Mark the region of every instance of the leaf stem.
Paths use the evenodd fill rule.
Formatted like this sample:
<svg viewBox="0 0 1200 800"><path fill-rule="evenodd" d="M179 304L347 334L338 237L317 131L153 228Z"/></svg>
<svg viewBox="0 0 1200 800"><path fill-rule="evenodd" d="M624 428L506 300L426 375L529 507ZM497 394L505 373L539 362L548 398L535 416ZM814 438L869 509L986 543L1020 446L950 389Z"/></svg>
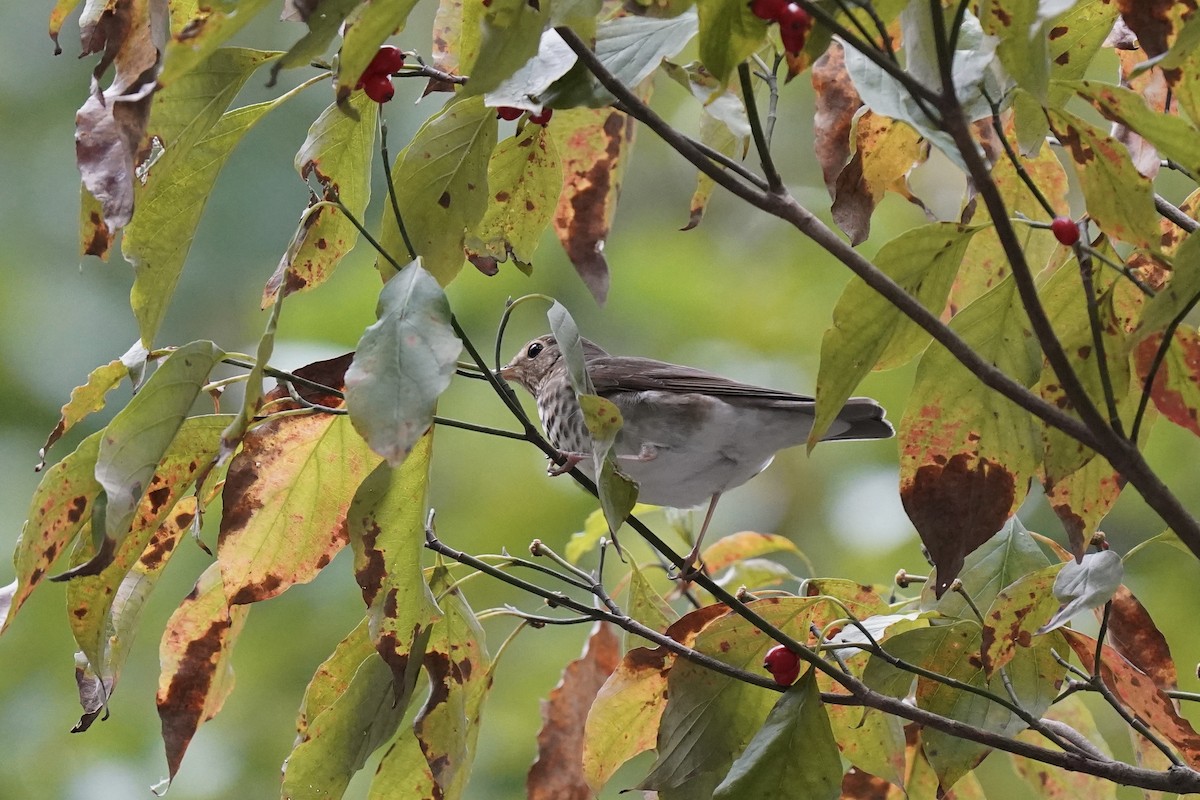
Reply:
<svg viewBox="0 0 1200 800"><path fill-rule="evenodd" d="M767 181L769 193L780 193L783 189L782 179L774 163L758 111L748 62L743 61L738 67L738 71L744 103L756 148Z"/></svg>

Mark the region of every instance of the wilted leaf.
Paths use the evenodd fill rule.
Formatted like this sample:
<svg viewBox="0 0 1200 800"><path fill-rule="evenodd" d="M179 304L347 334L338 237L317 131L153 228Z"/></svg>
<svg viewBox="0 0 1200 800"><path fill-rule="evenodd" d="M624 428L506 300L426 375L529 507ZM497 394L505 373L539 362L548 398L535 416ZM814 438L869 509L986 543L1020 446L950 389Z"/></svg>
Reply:
<svg viewBox="0 0 1200 800"><path fill-rule="evenodd" d="M815 679L816 670L811 667L800 680L780 697L764 723L713 794L714 800L770 796L782 789L797 797L834 800L839 797L842 777L841 759Z"/></svg>
<svg viewBox="0 0 1200 800"><path fill-rule="evenodd" d="M263 423L248 433L239 452L230 463L224 491L218 555L227 594L232 604L254 603L278 595L294 583L309 582L347 542L345 514L361 481L381 462L343 416L314 414L284 417Z"/></svg>
<svg viewBox="0 0 1200 800"><path fill-rule="evenodd" d="M821 167L825 184L831 198L835 196L836 181L851 157L851 135L856 114L863 104L846 70L844 48L840 42L834 41L812 67L812 82L815 94L815 104L813 130L814 140L814 152Z"/></svg>
<svg viewBox="0 0 1200 800"><path fill-rule="evenodd" d="M386 283L380 294L377 309L378 321L367 329L360 340L352 363L346 374L346 405L355 428L377 454L382 456L394 467L401 464L417 441L432 425L437 399L449 384L462 344L450 325L451 312L444 292L418 259Z"/></svg>
<svg viewBox="0 0 1200 800"><path fill-rule="evenodd" d="M584 733L586 719L597 693L617 667L620 660L619 640L609 623L596 622L582 655L566 666L561 680L542 704L542 727L538 735L538 755L527 776L527 797L531 800L591 800L593 795L583 770Z"/></svg>
<svg viewBox="0 0 1200 800"><path fill-rule="evenodd" d="M1102 652L1100 676L1103 681L1132 712L1152 729L1163 736L1174 746L1181 757L1194 769L1200 763L1200 737L1189 722L1179 714L1170 698L1157 686L1152 678L1132 664L1110 646L1104 645ZM1093 638L1069 628L1063 628L1058 632L1065 636L1081 663L1090 671L1094 662L1097 642Z"/></svg>
<svg viewBox="0 0 1200 800"><path fill-rule="evenodd" d="M554 215L554 228L571 262L596 301L603 304L609 289L609 273L603 250L616 208L616 204L634 133L634 120L612 109L571 109L557 112L548 130L554 138L563 166L565 185Z"/></svg>
<svg viewBox="0 0 1200 800"><path fill-rule="evenodd" d="M984 385L944 349L936 345L927 350L920 363L908 408L899 426L901 457L900 495L906 511L937 566L936 593L940 594L958 574L963 558L999 530L1024 499L1041 453L1032 416ZM1042 363L1011 276L958 314L950 326L982 356L1024 385L1032 384Z"/></svg>
<svg viewBox="0 0 1200 800"><path fill-rule="evenodd" d="M444 286L457 275L465 259L463 248L465 233L479 224L486 211L489 196L487 168L498 135L494 110L484 107L482 97L454 97L422 125L406 148L401 152L392 168L393 183L401 193L400 210L412 243L425 268ZM409 258L390 204L386 204L382 213L380 244L399 264L405 263ZM376 262L385 278L394 273L392 267L381 258Z"/></svg>
<svg viewBox="0 0 1200 800"><path fill-rule="evenodd" d="M316 178L324 189L324 200L339 199L357 220L362 220L370 195L370 178L376 122L379 105L362 93L350 97L348 104L354 115L335 104L328 106L309 129L307 138L296 155L295 166L302 179ZM280 290L287 294L312 288L324 282L357 242L358 230L338 207L323 206L303 216L297 233L264 289L262 304L264 308L270 305Z"/></svg>
<svg viewBox="0 0 1200 800"><path fill-rule="evenodd" d="M1200 436L1200 338L1200 334L1191 325L1181 324L1173 333L1171 342L1154 376L1150 393L1155 408L1169 421ZM1162 334L1154 334L1140 342L1134 351L1133 362L1140 385L1144 386L1162 343Z"/></svg>
<svg viewBox="0 0 1200 800"><path fill-rule="evenodd" d="M49 435L39 454L42 460L37 469L38 471L45 466L45 457L48 450L61 436L78 422L104 407L106 395L119 384L128 374L128 370L120 359L115 359L107 364L96 368L90 373L85 384L72 390L69 401L61 407L59 421Z"/></svg>
<svg viewBox="0 0 1200 800"><path fill-rule="evenodd" d="M230 657L232 649L244 625L249 608L228 606L222 586L220 563L213 563L200 577L193 590L169 619L160 646L159 655L161 670L156 701L161 721L170 779L175 776L188 745L199 726L216 715L233 688L234 678Z"/></svg>
<svg viewBox="0 0 1200 800"><path fill-rule="evenodd" d="M1178 686L1177 672L1168 642L1140 601L1126 586L1122 585L1117 590L1111 601L1108 620L1107 640L1110 645L1139 669L1153 678L1156 685L1163 689L1172 689Z"/></svg>
<svg viewBox="0 0 1200 800"><path fill-rule="evenodd" d="M898 309L859 278L852 278L834 308L832 325L823 336L816 394L817 401L816 416L808 440L810 449L819 442L860 381L889 349L893 352L904 350L910 359L928 340L928 334L906 318ZM934 314L941 313L960 262L975 229L951 223L935 223L906 232L885 245L876 257L876 264ZM893 366L903 362L903 358L893 357Z"/></svg>

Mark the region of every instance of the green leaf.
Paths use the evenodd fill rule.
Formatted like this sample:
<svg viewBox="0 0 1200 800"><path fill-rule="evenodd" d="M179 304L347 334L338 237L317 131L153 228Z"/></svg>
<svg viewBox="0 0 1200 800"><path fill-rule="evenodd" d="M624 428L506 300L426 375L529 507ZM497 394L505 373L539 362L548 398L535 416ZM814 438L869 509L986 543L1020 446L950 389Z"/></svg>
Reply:
<svg viewBox="0 0 1200 800"><path fill-rule="evenodd" d="M608 70L623 84L634 89L657 69L665 58L670 58L681 52L698 33L700 24L697 14L690 9L673 18L661 18L632 15L614 18L597 27L595 53Z"/></svg>
<svg viewBox="0 0 1200 800"><path fill-rule="evenodd" d="M367 329L360 340L352 363L346 374L346 405L355 428L377 454L382 456L394 467L402 464L411 449L432 424L437 399L448 386L462 345L450 324L451 313L444 291L418 260L393 277L382 289L377 307L378 321Z"/></svg>
<svg viewBox="0 0 1200 800"><path fill-rule="evenodd" d="M478 57L467 70L472 80L462 89L465 95L479 95L495 89L505 79L512 75L537 54L544 29L549 19L549 4L531 3L526 0L492 0L483 16L482 25L482 39Z"/></svg>
<svg viewBox="0 0 1200 800"><path fill-rule="evenodd" d="M119 358L106 364L95 368L89 375L85 384L72 390L69 401L61 407L59 420L39 452L39 456L42 460L36 469L40 471L45 465L46 452L65 433L81 420L104 407L106 395L128 376L129 371Z"/></svg>
<svg viewBox="0 0 1200 800"><path fill-rule="evenodd" d="M175 161L172 170L151 188L149 183L138 200L138 209L132 222L125 229L122 241L122 254L133 265L135 277L131 293L131 303L143 342L149 347L160 327L177 284L195 231L218 174L242 137L268 113L294 95L290 92L274 100L233 110L227 113Z"/></svg>
<svg viewBox="0 0 1200 800"><path fill-rule="evenodd" d="M1138 172L1125 146L1089 123L1063 110L1048 109L1051 124L1078 178L1089 213L1102 230L1111 237L1146 249L1156 249L1159 239L1159 226L1153 198L1154 191L1150 181Z"/></svg>
<svg viewBox="0 0 1200 800"><path fill-rule="evenodd" d="M806 800L835 800L841 796L842 762L817 686L814 669L810 668L800 680L780 697L764 723L713 794L714 800L769 800L779 797L782 788L790 797Z"/></svg>
<svg viewBox="0 0 1200 800"><path fill-rule="evenodd" d="M1021 87L1043 102L1047 99L1050 69L1049 44L1047 38L1047 20L1041 4L1024 3L1004 4L990 2L979 6L980 22L985 33L999 38L996 48L996 55L1010 77Z"/></svg>
<svg viewBox="0 0 1200 800"><path fill-rule="evenodd" d="M330 658L319 668L310 685L310 692L317 692L311 701L307 692L297 742L285 762L281 797L287 800L315 800L342 796L351 779L375 750L395 734L411 700L418 673L414 670L409 683L397 686L392 672L372 647L365 619L338 647Z"/></svg>
<svg viewBox="0 0 1200 800"><path fill-rule="evenodd" d="M610 535L608 524L602 509L597 509L587 516L583 530L573 534L569 540L564 552L565 557L572 563L579 563L580 559L594 548L601 539ZM660 507L647 504L636 504L629 514L638 516L658 510Z"/></svg>
<svg viewBox="0 0 1200 800"><path fill-rule="evenodd" d="M1053 585L1053 595L1062 605L1050 620L1038 630L1038 634L1045 634L1062 626L1079 613L1101 606L1111 600L1121 585L1124 577L1124 564L1120 556L1113 550L1085 554L1081 562L1069 561L1063 564Z"/></svg>
<svg viewBox="0 0 1200 800"><path fill-rule="evenodd" d="M360 483L381 462L343 415L283 416L260 424L246 435L241 451L231 461L222 497L223 509L218 555L226 590L232 604L254 603L278 595L293 584L310 581L346 543L345 514Z"/></svg>
<svg viewBox="0 0 1200 800"><path fill-rule="evenodd" d="M816 416L808 440L810 449L821 439L863 377L885 358L883 368L898 366L914 356L927 345L930 336L857 276L850 281L834 308L832 325L823 336L816 394ZM952 223L935 223L906 232L885 245L876 257L875 264L934 314L941 314L960 264L974 233L979 229Z"/></svg>
<svg viewBox="0 0 1200 800"><path fill-rule="evenodd" d="M417 0L392 0L392 2L363 4L352 25L345 30L342 46L340 50L336 78L339 101L344 101L350 94L382 44L391 36L403 31L409 14L417 4Z"/></svg>
<svg viewBox="0 0 1200 800"><path fill-rule="evenodd" d="M159 648L161 670L156 701L168 763L170 780L174 778L188 745L199 726L216 715L234 687L231 653L244 625L249 608L228 606L222 588L221 565L213 562L201 575L194 588L168 620Z"/></svg>
<svg viewBox="0 0 1200 800"><path fill-rule="evenodd" d="M170 91L178 84L186 83L212 64L212 60L235 48L219 49L222 44L231 38L269 5L269 0L240 0L236 4L220 3L207 4L202 8L198 7L191 20L186 23L188 36L173 36L168 40L163 59L163 69L158 79L163 91ZM210 62L203 68L197 69L207 58Z"/></svg>
<svg viewBox="0 0 1200 800"><path fill-rule="evenodd" d="M433 46L431 51L432 61L437 68L452 74L463 74L465 66L467 72L478 56L481 38L481 19L487 8L481 3L464 0L440 0L433 22Z"/></svg>
<svg viewBox="0 0 1200 800"><path fill-rule="evenodd" d="M430 627L441 615L423 575L421 561L425 540L424 529L429 465L432 448L432 433L420 440L402 467L395 470L385 463L376 468L360 485L347 513L347 524L354 557L355 575L368 608L371 636L380 655L392 670L396 688L415 682L414 672L419 668Z"/></svg>
<svg viewBox="0 0 1200 800"><path fill-rule="evenodd" d="M696 0L699 26L699 58L717 81L723 85L728 83L738 65L756 51L766 39L768 23L754 15L747 4L741 0Z"/></svg>
<svg viewBox="0 0 1200 800"><path fill-rule="evenodd" d="M94 557L74 568L55 579L97 574L112 562L117 548L130 532L136 511L147 491L158 464L170 446L200 390L215 365L224 356L212 342L198 341L180 348L170 355L124 409L117 414L103 432L96 460L95 477L104 492L104 503L96 505L93 514Z"/></svg>
<svg viewBox="0 0 1200 800"><path fill-rule="evenodd" d="M547 317L553 334L567 365L568 378L577 397L584 395L595 395L595 391L587 371L583 353L582 338L577 325L567 309L560 302L555 301L547 312Z"/></svg>
<svg viewBox="0 0 1200 800"><path fill-rule="evenodd" d="M563 183L563 174L556 147L545 126L529 124L517 135L503 141L494 149L488 168L488 182L491 198L484 216L467 237L467 257L476 267L489 274L496 272L498 262L511 260L526 274L530 274L532 257L545 230L552 218Z"/></svg>
<svg viewBox="0 0 1200 800"><path fill-rule="evenodd" d="M980 608L991 606L1001 591L1018 580L1045 567L1050 563L1037 542L1015 516L995 535L966 557L959 578L965 591ZM975 619L974 612L957 592L946 595L935 603L931 585L927 582L922 592L922 608L933 608L946 617L964 619Z"/></svg>
<svg viewBox="0 0 1200 800"><path fill-rule="evenodd" d="M392 170L393 181L401 195L399 202L405 225L424 267L444 286L457 275L464 261L463 245L466 230L476 227L486 211L488 200L487 166L496 141L497 127L494 111L484 107L482 97L455 97L424 123L398 158ZM383 249L403 264L406 250L389 204L383 211L380 240ZM385 276L392 274L392 268L381 260L377 264Z"/></svg>
<svg viewBox="0 0 1200 800"><path fill-rule="evenodd" d="M631 618L656 631L663 632L679 618L678 614L654 588L636 562L631 559L629 576L628 597L624 610ZM634 634L627 631L625 637L626 647L631 648L638 645L633 643Z"/></svg>
<svg viewBox="0 0 1200 800"><path fill-rule="evenodd" d="M376 123L379 106L362 92L349 98L348 105L353 114L336 104L331 104L310 127L305 142L297 153L294 164L303 181L315 177L325 189L324 200L338 199L357 220L362 220L370 197L370 179ZM359 233L357 228L338 207L324 206L302 216L297 233L264 289L262 304L264 308L273 302L277 293L282 290L285 295L315 287L329 278L336 267L357 243Z"/></svg>
<svg viewBox="0 0 1200 800"><path fill-rule="evenodd" d="M1022 502L1037 468L1041 449L1032 415L986 387L941 346L930 347L921 359L909 404L899 426L901 461L900 493L904 506L938 569L936 587L939 595L958 573L964 556L993 536ZM958 314L950 326L982 357L1025 386L1033 383L1041 369L1041 358L1011 276Z"/></svg>
<svg viewBox="0 0 1200 800"><path fill-rule="evenodd" d="M1172 258L1173 267L1170 280L1154 297L1147 301L1133 336L1135 340L1143 339L1153 333L1164 330L1167 325L1193 303L1196 297L1200 295L1200 237L1188 235L1179 246Z"/></svg>
<svg viewBox="0 0 1200 800"><path fill-rule="evenodd" d="M320 4L306 19L309 31L293 45L272 68L269 84L273 86L280 71L300 66L307 66L313 59L322 55L337 35L345 19L361 4L361 0L321 0Z"/></svg>

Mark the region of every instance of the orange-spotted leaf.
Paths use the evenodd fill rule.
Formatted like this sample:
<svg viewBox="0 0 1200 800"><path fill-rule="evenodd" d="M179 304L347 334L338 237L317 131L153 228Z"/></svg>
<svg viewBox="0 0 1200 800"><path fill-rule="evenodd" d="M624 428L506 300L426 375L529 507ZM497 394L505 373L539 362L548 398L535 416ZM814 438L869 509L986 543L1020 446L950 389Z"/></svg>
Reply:
<svg viewBox="0 0 1200 800"><path fill-rule="evenodd" d="M1030 647L1033 636L1058 608L1059 602L1051 590L1063 564L1052 564L1029 574L1007 587L998 594L983 615L982 640L982 660L985 672L989 678L1012 659L1018 646Z"/></svg>
<svg viewBox="0 0 1200 800"><path fill-rule="evenodd" d="M786 537L775 534L767 534L750 531L743 531L723 537L704 549L701 555L701 559L710 572L715 573L741 560L755 558L775 553L800 553L794 542Z"/></svg>
<svg viewBox="0 0 1200 800"><path fill-rule="evenodd" d="M1153 679L1155 684L1163 689L1172 689L1178 686L1178 676L1168 642L1153 620L1145 607L1127 587L1121 585L1112 598L1108 619L1108 643L1118 652Z"/></svg>
<svg viewBox="0 0 1200 800"><path fill-rule="evenodd" d="M1150 395L1156 409L1169 421L1200 437L1200 335L1193 326L1181 324L1174 332L1170 343L1154 375ZM1133 364L1143 385L1149 376L1163 342L1162 333L1156 333L1141 341L1134 351Z"/></svg>
<svg viewBox="0 0 1200 800"><path fill-rule="evenodd" d="M542 705L542 726L538 734L538 755L527 776L526 795L531 800L555 800L571 798L590 798L592 794L584 771L583 759L586 720L598 692L620 663L620 641L609 623L597 622L593 627L582 655L567 664L560 681Z"/></svg>

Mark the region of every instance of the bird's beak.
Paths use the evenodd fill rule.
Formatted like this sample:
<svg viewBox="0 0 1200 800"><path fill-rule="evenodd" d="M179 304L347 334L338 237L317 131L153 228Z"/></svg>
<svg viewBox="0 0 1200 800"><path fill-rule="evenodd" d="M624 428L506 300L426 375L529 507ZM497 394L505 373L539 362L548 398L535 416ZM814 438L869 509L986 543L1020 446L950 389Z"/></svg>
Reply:
<svg viewBox="0 0 1200 800"><path fill-rule="evenodd" d="M499 377L505 380L511 380L514 376L515 367L511 363L501 368L497 373Z"/></svg>

